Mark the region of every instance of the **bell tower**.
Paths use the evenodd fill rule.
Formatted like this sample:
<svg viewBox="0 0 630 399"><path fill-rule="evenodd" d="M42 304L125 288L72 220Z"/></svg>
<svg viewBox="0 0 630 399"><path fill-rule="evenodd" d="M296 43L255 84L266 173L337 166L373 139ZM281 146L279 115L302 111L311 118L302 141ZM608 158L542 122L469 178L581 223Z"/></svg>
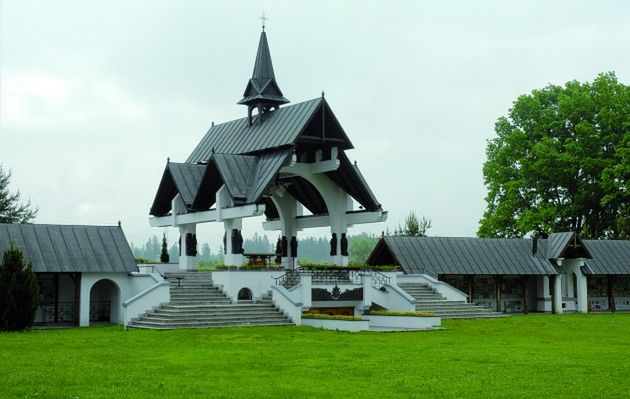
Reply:
<svg viewBox="0 0 630 399"><path fill-rule="evenodd" d="M289 103L289 100L284 97L276 81L265 30L264 17L263 18L263 25L254 67L253 73L247 84L243 97L237 104L247 105L248 109L248 118L250 126L255 123L262 123L265 114L283 104ZM253 113L254 108L258 110L258 118L254 122Z"/></svg>

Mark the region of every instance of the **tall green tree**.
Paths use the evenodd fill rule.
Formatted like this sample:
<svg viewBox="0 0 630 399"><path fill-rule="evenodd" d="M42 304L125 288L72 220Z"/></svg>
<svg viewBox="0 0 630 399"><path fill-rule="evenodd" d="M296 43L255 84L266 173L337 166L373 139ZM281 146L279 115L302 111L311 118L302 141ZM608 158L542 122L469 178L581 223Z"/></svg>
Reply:
<svg viewBox="0 0 630 399"><path fill-rule="evenodd" d="M32 327L39 301L39 290L35 274L33 273L31 264L26 265L24 261L22 251L12 243L5 251L3 255L3 259L0 265L0 330L19 331Z"/></svg>
<svg viewBox="0 0 630 399"><path fill-rule="evenodd" d="M431 219L428 218L423 215L419 218L414 211L410 211L405 218L404 226L399 226L394 229L394 236L409 236L426 237L428 229L430 229L432 225Z"/></svg>
<svg viewBox="0 0 630 399"><path fill-rule="evenodd" d="M168 263L170 260L170 256L168 251L168 247L167 240L165 234L163 234L162 245L160 256L160 262L163 263Z"/></svg>
<svg viewBox="0 0 630 399"><path fill-rule="evenodd" d="M32 206L29 200L25 204L21 200L19 190L13 193L9 190L9 186L11 178L11 171L5 171L0 163L0 223L29 223L34 219L38 212L37 208Z"/></svg>
<svg viewBox="0 0 630 399"><path fill-rule="evenodd" d="M365 264L367 258L374 248L378 240L373 234L361 233L360 234L351 236L349 238L349 248L350 262L354 264Z"/></svg>
<svg viewBox="0 0 630 399"><path fill-rule="evenodd" d="M551 85L519 97L514 103L507 116L499 118L495 125L496 137L488 142L486 150L487 159L483 167L484 181L488 191L486 198L487 207L481 220L478 235L484 237L521 237L529 233L544 235L554 231L574 231L591 238L618 237L628 228L630 197L628 183L630 176L630 88L618 81L614 73L599 74L592 83L569 82L562 86Z"/></svg>

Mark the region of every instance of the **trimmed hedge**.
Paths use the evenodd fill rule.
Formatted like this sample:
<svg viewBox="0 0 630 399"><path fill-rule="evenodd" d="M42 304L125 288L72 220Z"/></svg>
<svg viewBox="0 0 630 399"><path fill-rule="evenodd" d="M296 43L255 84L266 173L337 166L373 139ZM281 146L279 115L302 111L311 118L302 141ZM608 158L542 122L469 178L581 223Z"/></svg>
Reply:
<svg viewBox="0 0 630 399"><path fill-rule="evenodd" d="M334 315L315 313L304 313L301 318L310 319L321 319L336 320L340 320L357 321L364 320L360 317L355 316L339 315Z"/></svg>
<svg viewBox="0 0 630 399"><path fill-rule="evenodd" d="M368 311L367 315L382 316L401 316L422 317L429 317L433 316L433 312L398 312L394 311L376 310Z"/></svg>

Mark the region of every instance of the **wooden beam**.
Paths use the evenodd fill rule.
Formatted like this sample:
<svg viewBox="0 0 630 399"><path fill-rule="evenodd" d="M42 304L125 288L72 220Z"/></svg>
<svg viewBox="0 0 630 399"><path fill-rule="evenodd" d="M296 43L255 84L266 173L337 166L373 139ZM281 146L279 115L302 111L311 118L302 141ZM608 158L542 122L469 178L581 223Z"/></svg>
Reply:
<svg viewBox="0 0 630 399"><path fill-rule="evenodd" d="M348 226L367 223L382 222L388 219L388 211L376 211L372 212L368 211L363 211L361 212L347 212L345 215L345 221ZM296 228L300 230L310 228L327 227L331 226L330 215L310 215L308 216L300 216L296 217ZM263 222L263 229L266 231L278 231L282 229L281 221L277 219Z"/></svg>
<svg viewBox="0 0 630 399"><path fill-rule="evenodd" d="M470 275L467 277L468 289L468 297L469 303L473 304L474 291L473 293L474 283L474 275Z"/></svg>
<svg viewBox="0 0 630 399"><path fill-rule="evenodd" d="M528 277L527 275L523 275L522 279L523 299L523 313L527 314L528 312Z"/></svg>
<svg viewBox="0 0 630 399"><path fill-rule="evenodd" d="M501 277L500 275L496 275L494 279L495 279L495 292L496 306L496 310L497 312L501 312L501 306L500 302L501 302L500 281Z"/></svg>
<svg viewBox="0 0 630 399"><path fill-rule="evenodd" d="M557 277L557 275L550 275L552 276L548 276L549 282L549 289L551 297L551 301L552 313L555 314L556 312L556 302L555 297L556 299L555 292L555 280Z"/></svg>
<svg viewBox="0 0 630 399"><path fill-rule="evenodd" d="M609 310L612 312L616 312L615 293L615 276L611 275L607 275L607 290L609 306Z"/></svg>
<svg viewBox="0 0 630 399"><path fill-rule="evenodd" d="M149 220L151 227L161 227L176 226L186 224L193 224L218 221L218 215L216 209L204 211L157 217L151 217ZM265 209L264 204L251 204L247 205L224 208L221 211L221 220L230 219L236 219L259 216L263 214Z"/></svg>

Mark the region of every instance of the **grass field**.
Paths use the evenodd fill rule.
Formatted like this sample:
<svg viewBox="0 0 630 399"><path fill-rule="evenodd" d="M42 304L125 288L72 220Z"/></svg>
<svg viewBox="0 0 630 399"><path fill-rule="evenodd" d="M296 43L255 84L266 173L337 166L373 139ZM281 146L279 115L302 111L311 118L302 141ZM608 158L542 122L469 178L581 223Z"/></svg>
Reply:
<svg viewBox="0 0 630 399"><path fill-rule="evenodd" d="M118 326L75 329L46 330L0 334L0 397L5 398L159 398L221 397L250 398L309 397L328 398L396 397L479 398L628 398L630 394L630 314L602 314L598 315L531 315L489 320L444 321L445 329L440 331L393 333L342 333L299 327L267 327L163 331L124 330Z"/></svg>

